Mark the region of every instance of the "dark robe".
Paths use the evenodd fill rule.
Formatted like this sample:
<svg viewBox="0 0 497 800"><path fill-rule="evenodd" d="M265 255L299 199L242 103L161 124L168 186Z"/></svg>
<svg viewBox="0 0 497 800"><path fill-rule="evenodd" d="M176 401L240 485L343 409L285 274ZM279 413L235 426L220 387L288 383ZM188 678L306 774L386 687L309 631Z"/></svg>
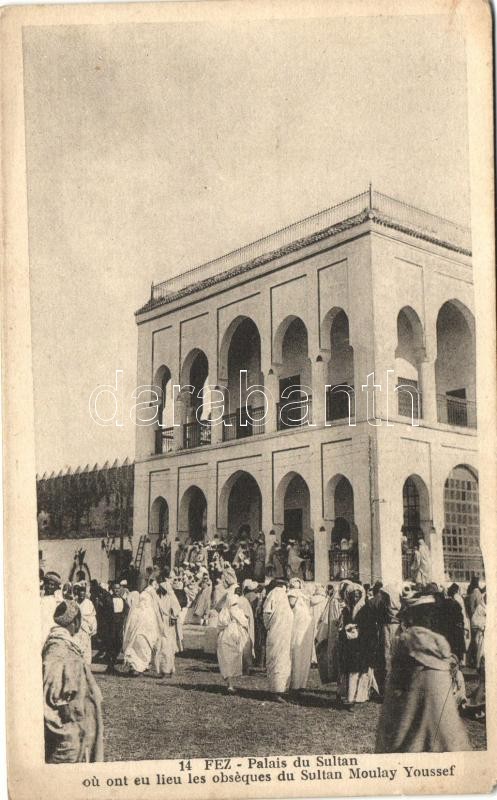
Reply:
<svg viewBox="0 0 497 800"><path fill-rule="evenodd" d="M45 643L42 655L43 667L45 753L46 763L70 763L103 761L103 728L101 708L101 693L92 674L90 665L85 663L82 652L74 639L66 629L56 626L51 631Z"/></svg>

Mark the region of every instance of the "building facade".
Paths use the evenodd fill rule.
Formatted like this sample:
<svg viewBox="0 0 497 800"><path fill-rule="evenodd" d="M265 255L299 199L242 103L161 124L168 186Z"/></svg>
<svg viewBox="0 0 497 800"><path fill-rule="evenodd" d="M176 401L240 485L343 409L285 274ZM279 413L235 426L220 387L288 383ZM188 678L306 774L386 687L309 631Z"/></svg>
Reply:
<svg viewBox="0 0 497 800"><path fill-rule="evenodd" d="M475 329L470 235L466 229L371 190L214 261L152 287L150 300L137 312L138 344L134 533L156 539L167 535L173 551L180 541L265 534L267 547L284 536L307 543L314 562L311 577L318 581L348 576L391 582L407 577L417 540L422 536L430 547L434 580L465 580L483 570L479 541Z"/></svg>
<svg viewBox="0 0 497 800"><path fill-rule="evenodd" d="M40 569L57 571L64 581L73 580L78 572L83 572L88 580L108 581L117 578L132 558L133 526L134 465L126 459L122 465L117 461L99 466L71 469L37 477L38 536Z"/></svg>

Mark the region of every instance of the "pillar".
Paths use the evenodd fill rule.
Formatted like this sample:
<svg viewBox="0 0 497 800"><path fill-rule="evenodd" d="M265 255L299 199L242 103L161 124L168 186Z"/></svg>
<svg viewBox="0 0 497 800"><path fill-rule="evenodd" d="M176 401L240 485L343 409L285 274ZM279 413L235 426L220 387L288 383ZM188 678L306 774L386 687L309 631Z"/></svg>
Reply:
<svg viewBox="0 0 497 800"><path fill-rule="evenodd" d="M320 354L312 364L312 424L317 427L321 427L325 425L326 419L326 404L325 387L327 383L328 369L328 358Z"/></svg>
<svg viewBox="0 0 497 800"><path fill-rule="evenodd" d="M279 398L279 379L276 367L274 366L269 369L265 375L265 384L267 404L267 411L265 419L265 433L274 433L277 429L277 405Z"/></svg>
<svg viewBox="0 0 497 800"><path fill-rule="evenodd" d="M330 531L325 528L324 521L318 530L315 529L314 538L314 579L317 583L326 584L330 578L329 561L329 553L331 542Z"/></svg>
<svg viewBox="0 0 497 800"><path fill-rule="evenodd" d="M216 469L212 467L209 469L206 494L207 506L207 523L206 540L208 541L212 539L217 532L217 504Z"/></svg>
<svg viewBox="0 0 497 800"><path fill-rule="evenodd" d="M212 415L217 421L211 424L211 444L218 444L222 443L223 439L224 424L222 418L226 412L227 404L227 382L220 380L214 390L216 392L215 399L215 404Z"/></svg>
<svg viewBox="0 0 497 800"><path fill-rule="evenodd" d="M179 392L176 397L174 403L174 423L173 446L175 451L183 449L183 429L187 419L189 396L186 392Z"/></svg>
<svg viewBox="0 0 497 800"><path fill-rule="evenodd" d="M314 580L319 583L326 583L329 579L329 536L326 530L326 524L323 518L323 503L319 447L317 444L313 449L312 457L310 462L311 466L308 483L310 498L311 526L314 532Z"/></svg>
<svg viewBox="0 0 497 800"><path fill-rule="evenodd" d="M422 397L422 419L427 423L436 423L438 418L437 409L436 383L435 374L435 361L431 359L421 361L419 368L420 386Z"/></svg>
<svg viewBox="0 0 497 800"><path fill-rule="evenodd" d="M271 459L269 459L269 466L262 476L260 482L262 510L261 520L262 530L264 532L266 549L266 562L268 561L273 544L277 538L273 521L272 477L270 473L271 466Z"/></svg>

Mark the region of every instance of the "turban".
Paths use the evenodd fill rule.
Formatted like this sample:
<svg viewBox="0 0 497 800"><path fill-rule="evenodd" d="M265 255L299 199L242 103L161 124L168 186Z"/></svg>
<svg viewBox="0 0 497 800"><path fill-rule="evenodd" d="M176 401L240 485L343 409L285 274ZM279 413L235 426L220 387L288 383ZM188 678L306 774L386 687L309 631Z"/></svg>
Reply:
<svg viewBox="0 0 497 800"><path fill-rule="evenodd" d="M254 591L258 588L258 584L256 581L249 579L245 579L243 582L242 586L242 590L245 590Z"/></svg>
<svg viewBox="0 0 497 800"><path fill-rule="evenodd" d="M53 618L55 623L60 626L66 628L75 620L80 617L81 612L78 604L74 601L64 601L57 605Z"/></svg>
<svg viewBox="0 0 497 800"><path fill-rule="evenodd" d="M44 581L47 582L51 582L56 584L60 587L61 583L62 583L60 575L56 572L55 571L51 571L44 574Z"/></svg>
<svg viewBox="0 0 497 800"><path fill-rule="evenodd" d="M302 580L299 578L295 578L295 577L290 579L289 584L288 584L290 589L302 589Z"/></svg>

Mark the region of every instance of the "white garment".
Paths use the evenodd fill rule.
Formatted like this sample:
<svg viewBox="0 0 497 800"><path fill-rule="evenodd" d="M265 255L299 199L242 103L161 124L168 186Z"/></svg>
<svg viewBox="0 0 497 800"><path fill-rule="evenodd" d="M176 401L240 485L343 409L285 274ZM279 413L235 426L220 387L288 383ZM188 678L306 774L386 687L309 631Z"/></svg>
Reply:
<svg viewBox="0 0 497 800"><path fill-rule="evenodd" d="M291 644L293 621L293 613L288 600L285 587L276 587L269 594L263 606L263 620L267 631L266 648L266 665L268 678L271 690L275 692L285 692L289 686L291 671Z"/></svg>
<svg viewBox="0 0 497 800"><path fill-rule="evenodd" d="M223 602L222 607L219 613L218 624L217 654L220 671L223 678L232 678L242 675L243 665L242 656L249 639L249 621L239 604L239 598L235 593L236 583L228 589Z"/></svg>
<svg viewBox="0 0 497 800"><path fill-rule="evenodd" d="M306 687L310 668L314 641L314 620L307 600L301 594L297 597L293 612L293 621L291 641L291 676L290 687L293 689L302 689Z"/></svg>
<svg viewBox="0 0 497 800"><path fill-rule="evenodd" d="M169 593L163 596L159 597L159 608L162 622L160 639L156 649L154 660L156 673L160 674L170 675L175 672L175 654L182 648L181 639L182 641L181 633L178 627L181 608L172 588Z"/></svg>
<svg viewBox="0 0 497 800"><path fill-rule="evenodd" d="M124 601L121 597L117 596L113 596L112 598L113 602L114 613L122 613L124 610Z"/></svg>
<svg viewBox="0 0 497 800"><path fill-rule="evenodd" d="M81 616L81 626L79 631L75 634L74 638L77 642L82 650L85 662L91 665L92 657L91 637L95 635L97 631L97 627L96 612L93 604L90 599L85 597L83 601L79 605Z"/></svg>
<svg viewBox="0 0 497 800"><path fill-rule="evenodd" d="M140 595L139 604L130 610L126 628L126 634L123 642L124 664L138 672L143 672L149 667L153 653L158 646L161 635L162 625L157 592L153 586L148 586Z"/></svg>
<svg viewBox="0 0 497 800"><path fill-rule="evenodd" d="M322 594L314 594L310 599L310 603L314 624L314 638L315 638L319 621L324 610L328 602L327 596ZM312 663L317 665L317 657L315 645L313 641L312 656Z"/></svg>

